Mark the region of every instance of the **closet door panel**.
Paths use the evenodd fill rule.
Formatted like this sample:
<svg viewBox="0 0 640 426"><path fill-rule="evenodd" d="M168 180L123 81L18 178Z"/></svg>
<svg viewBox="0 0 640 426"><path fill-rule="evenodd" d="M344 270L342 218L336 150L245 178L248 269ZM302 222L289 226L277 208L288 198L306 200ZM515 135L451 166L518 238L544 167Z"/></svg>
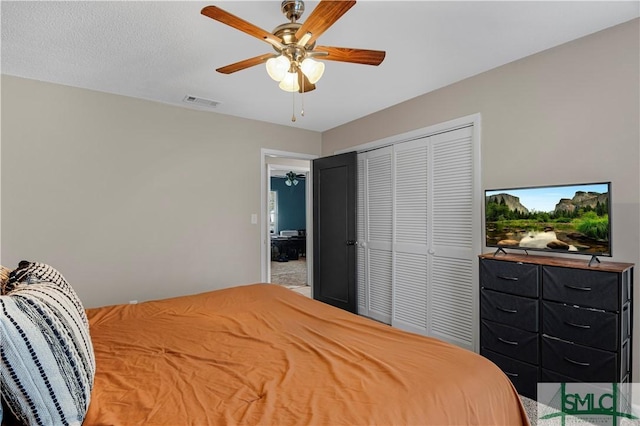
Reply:
<svg viewBox="0 0 640 426"><path fill-rule="evenodd" d="M430 137L430 148L433 159L430 174L431 206L429 215L431 232L430 249L430 286L428 312L430 329L428 334L473 350L475 349L475 338L477 326L474 322L475 302L475 292L476 251L474 233L478 228L474 226L474 216L480 213L475 211L474 194L474 150L472 144L472 128L466 128Z"/></svg>
<svg viewBox="0 0 640 426"><path fill-rule="evenodd" d="M392 299L392 244L393 226L392 217L393 213L392 154L392 147L387 147L367 153L366 166L366 190L365 194L367 227L366 232L366 247L368 271L368 308L369 316L385 323L391 323Z"/></svg>
<svg viewBox="0 0 640 426"><path fill-rule="evenodd" d="M428 272L427 268L428 202L428 184L427 165L429 160L427 138L400 144L394 146L394 255L393 308L392 325L410 331L422 334L427 334L427 292Z"/></svg>

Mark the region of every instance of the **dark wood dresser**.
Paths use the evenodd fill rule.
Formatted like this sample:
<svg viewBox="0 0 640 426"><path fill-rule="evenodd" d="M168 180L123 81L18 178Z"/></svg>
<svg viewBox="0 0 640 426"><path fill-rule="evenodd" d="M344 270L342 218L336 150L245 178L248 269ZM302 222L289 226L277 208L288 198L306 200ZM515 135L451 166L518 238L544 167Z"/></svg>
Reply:
<svg viewBox="0 0 640 426"><path fill-rule="evenodd" d="M603 261L589 266L589 258L579 259L519 254L480 254L480 353L498 365L511 379L520 394L536 399L538 382L630 382L632 368L633 264Z"/></svg>

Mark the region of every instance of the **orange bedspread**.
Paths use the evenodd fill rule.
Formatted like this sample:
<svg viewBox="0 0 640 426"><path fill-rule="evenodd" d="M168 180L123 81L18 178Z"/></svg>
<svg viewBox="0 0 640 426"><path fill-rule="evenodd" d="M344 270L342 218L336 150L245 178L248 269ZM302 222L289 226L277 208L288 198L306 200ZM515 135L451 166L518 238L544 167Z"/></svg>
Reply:
<svg viewBox="0 0 640 426"><path fill-rule="evenodd" d="M255 284L196 295L130 305L121 305L88 310L97 368L91 403L84 425L355 425L498 424L515 425L527 422L519 399L508 378L493 364L481 356L437 340L404 332L332 307L272 284Z"/></svg>

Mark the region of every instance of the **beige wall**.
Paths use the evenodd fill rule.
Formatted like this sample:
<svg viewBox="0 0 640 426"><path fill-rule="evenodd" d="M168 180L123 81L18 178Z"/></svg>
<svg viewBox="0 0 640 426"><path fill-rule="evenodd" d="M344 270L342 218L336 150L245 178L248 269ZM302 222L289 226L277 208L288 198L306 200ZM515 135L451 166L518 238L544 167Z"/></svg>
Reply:
<svg viewBox="0 0 640 426"><path fill-rule="evenodd" d="M635 283L634 358L635 382L640 381L640 281L640 69L640 19L623 24L503 66L323 133L323 156L340 150L475 113L481 113L482 188L492 188L605 181L612 181L613 225L613 261L636 263Z"/></svg>
<svg viewBox="0 0 640 426"><path fill-rule="evenodd" d="M6 76L2 76L2 162L1 167L2 223L2 263L12 268L22 259L42 261L58 268L72 284L87 307L185 294L260 281L260 225L251 225L251 213L261 214L260 187L261 148L320 155L321 134L213 113L185 109L114 95Z"/></svg>

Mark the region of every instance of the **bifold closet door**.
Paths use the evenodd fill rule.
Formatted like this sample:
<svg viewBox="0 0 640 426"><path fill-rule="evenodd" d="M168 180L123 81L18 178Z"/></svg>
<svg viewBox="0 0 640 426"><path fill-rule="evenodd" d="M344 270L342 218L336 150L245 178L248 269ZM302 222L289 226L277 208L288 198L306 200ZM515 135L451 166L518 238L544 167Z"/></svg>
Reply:
<svg viewBox="0 0 640 426"><path fill-rule="evenodd" d="M366 308L365 315L385 323L391 323L392 297L392 233L393 197L392 174L392 147L386 147L362 154L363 162L363 204L364 226L363 230L364 238L364 243L360 243L364 249L365 265L364 271Z"/></svg>
<svg viewBox="0 0 640 426"><path fill-rule="evenodd" d="M358 313L406 330L442 339L472 350L476 349L477 327L475 323L477 298L476 257L480 250L480 201L474 194L479 194L479 147L473 145L473 126L455 130L358 154L359 191L358 198Z"/></svg>
<svg viewBox="0 0 640 426"><path fill-rule="evenodd" d="M393 215L394 223L393 242L393 296L392 325L402 329L427 335L428 252L428 235L429 179L428 172L430 167L428 137L414 141L394 145L394 191Z"/></svg>
<svg viewBox="0 0 640 426"><path fill-rule="evenodd" d="M430 233L429 242L429 288L427 309L428 315L428 335L448 341L471 350L475 350L477 335L476 313L477 299L477 255L480 251L480 204L473 195L480 193L478 166L479 160L479 147L473 145L473 126L429 137L432 169L429 186L430 193L429 224Z"/></svg>

